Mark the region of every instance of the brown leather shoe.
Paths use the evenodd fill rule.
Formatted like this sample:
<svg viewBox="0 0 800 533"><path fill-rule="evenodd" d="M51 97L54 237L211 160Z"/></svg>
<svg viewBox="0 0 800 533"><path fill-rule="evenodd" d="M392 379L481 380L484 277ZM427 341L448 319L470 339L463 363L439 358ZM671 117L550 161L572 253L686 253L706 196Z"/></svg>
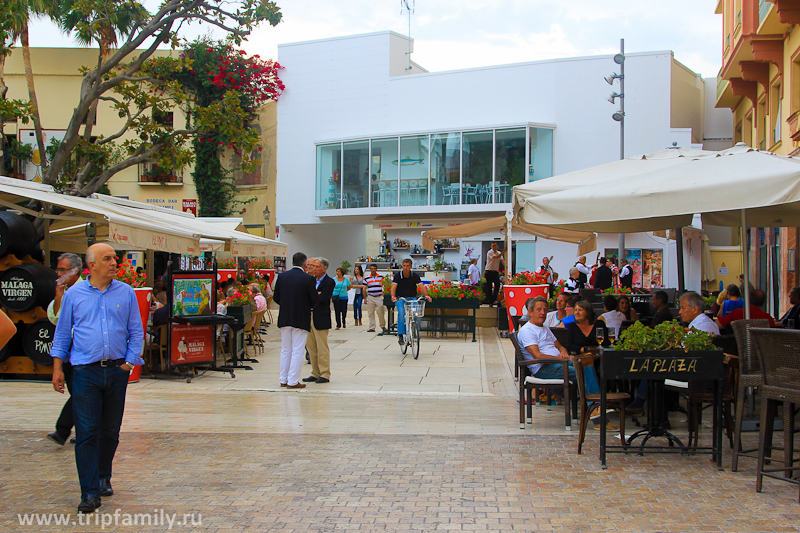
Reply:
<svg viewBox="0 0 800 533"><path fill-rule="evenodd" d="M280 387L287 387L287 384L285 383L280 383Z"/></svg>
<svg viewBox="0 0 800 533"><path fill-rule="evenodd" d="M298 382L297 384L293 385L286 385L286 388L293 389L305 388L307 384Z"/></svg>

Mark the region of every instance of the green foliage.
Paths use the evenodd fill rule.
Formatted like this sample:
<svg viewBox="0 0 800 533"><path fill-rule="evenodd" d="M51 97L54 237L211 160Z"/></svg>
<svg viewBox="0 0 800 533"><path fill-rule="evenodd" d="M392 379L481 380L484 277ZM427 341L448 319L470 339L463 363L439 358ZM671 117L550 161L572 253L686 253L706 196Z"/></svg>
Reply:
<svg viewBox="0 0 800 533"><path fill-rule="evenodd" d="M210 138L238 154L241 160L227 168L254 168L258 163L259 133L247 126L254 112L247 105L275 92L264 87L232 82L242 74L238 70L215 85L215 93L203 102L197 84L203 76L193 65L193 58L176 52L171 58L154 56L159 45L169 44L173 50L183 49L187 44L179 32L193 22L221 28L227 37L224 45L234 54L232 47L240 45L255 27L265 21L274 26L281 20L280 10L274 2L266 0L161 0L155 12L149 14L137 0L63 0L62 26L83 41L99 43L98 60L84 70L80 96L62 142L54 152L44 176L45 183L54 184L61 182L68 185L70 194L87 195L96 191L114 174L138 164L153 163L169 171L181 169L194 161L198 137ZM218 184L231 178L223 172L211 177L211 170L203 169L200 174L215 182L198 186L208 193L200 199L200 212L217 216L228 214L232 183ZM100 102L111 105L123 122L119 130L105 136L92 134L92 124L82 125ZM187 119L185 127L159 119L176 109L183 111ZM204 155L208 161L225 155L209 150ZM281 83L272 81L276 91L282 90ZM123 157L110 164L119 152Z"/></svg>
<svg viewBox="0 0 800 533"><path fill-rule="evenodd" d="M677 321L663 322L654 328L647 327L638 321L621 333L619 340L615 344L615 350L642 351L677 350L691 351L700 350L713 350L712 335L706 332L682 327Z"/></svg>
<svg viewBox="0 0 800 533"><path fill-rule="evenodd" d="M345 260L343 260L340 266L342 269L345 275L348 274L349 270L350 269L352 265L349 261Z"/></svg>
<svg viewBox="0 0 800 533"><path fill-rule="evenodd" d="M704 297L705 305L707 309L709 309L716 303L717 299L716 297Z"/></svg>

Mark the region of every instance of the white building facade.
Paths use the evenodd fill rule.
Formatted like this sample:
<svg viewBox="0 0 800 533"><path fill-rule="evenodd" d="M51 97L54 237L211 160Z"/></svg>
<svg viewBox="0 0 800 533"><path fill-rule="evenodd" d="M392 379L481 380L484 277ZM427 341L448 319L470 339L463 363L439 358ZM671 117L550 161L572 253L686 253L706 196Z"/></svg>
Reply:
<svg viewBox="0 0 800 533"><path fill-rule="evenodd" d="M281 239L289 244L289 254L298 251L328 257L333 265L377 252L373 228L386 231L390 241L398 237L420 245L420 230L502 214L510 207L510 189L515 185L605 163L619 158L619 124L610 117L617 108L605 100L613 89L603 80L617 67L610 56L575 58L431 73L408 60L409 39L391 31L278 46L286 90L278 104L278 160L277 215ZM625 61L625 156L656 151L671 146L717 149L731 145L732 123L724 110L707 109L706 81L674 60L671 51L628 54ZM555 255L554 266L564 278L575 259L576 246L527 239L519 235L517 270L539 268L541 256ZM645 234L629 237L628 245L664 249L664 276L677 279L667 241ZM484 235L462 243L460 250L444 252L446 261L459 265L471 246L475 257L482 257L482 244L501 236ZM600 236L598 252L617 245L617 236ZM675 286L672 279L665 279L664 285Z"/></svg>

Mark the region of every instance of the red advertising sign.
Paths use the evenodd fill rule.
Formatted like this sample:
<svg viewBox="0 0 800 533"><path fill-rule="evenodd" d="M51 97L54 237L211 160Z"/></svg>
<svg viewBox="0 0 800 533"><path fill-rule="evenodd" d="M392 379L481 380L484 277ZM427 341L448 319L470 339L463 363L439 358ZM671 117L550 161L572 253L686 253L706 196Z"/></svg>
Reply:
<svg viewBox="0 0 800 533"><path fill-rule="evenodd" d="M196 326L172 324L170 360L173 365L189 364L194 363L209 362L213 360L214 325L204 325Z"/></svg>
<svg viewBox="0 0 800 533"><path fill-rule="evenodd" d="M183 212L190 212L197 216L197 205L198 199L182 199L182 208Z"/></svg>

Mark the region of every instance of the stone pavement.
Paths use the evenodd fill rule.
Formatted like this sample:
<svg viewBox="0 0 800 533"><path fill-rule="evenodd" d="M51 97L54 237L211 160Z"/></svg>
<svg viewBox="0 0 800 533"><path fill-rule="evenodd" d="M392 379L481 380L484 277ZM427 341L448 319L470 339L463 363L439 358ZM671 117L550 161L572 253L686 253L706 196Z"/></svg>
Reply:
<svg viewBox="0 0 800 533"><path fill-rule="evenodd" d="M45 439L64 400L45 383L0 382L0 442L4 460L0 464L0 531L168 531L171 513L186 514L187 524L171 523L172 531L234 532L291 531L329 532L342 530L379 531L475 530L494 531L800 531L800 507L795 486L767 479L762 495L755 493L755 461L743 458L738 473L729 472L729 449L720 472L705 456L611 455L605 472L598 466L598 431L588 434L583 455L576 455L577 431L564 432L561 408L534 407L534 423L520 431L510 344L491 329L481 329L477 344L461 338L424 338L419 360L401 354L394 339L365 333L366 326L331 332L333 382L293 392L277 387L278 333L273 329L253 371L237 371L235 380L226 374L209 373L192 381L144 379L130 387L113 482L117 495L106 499L89 524L80 524L74 513L80 496L71 445L60 448ZM68 526L20 525L18 513L65 513ZM670 419L679 434L685 433L685 420L679 414ZM751 445L758 435L748 434L745 439Z"/></svg>

